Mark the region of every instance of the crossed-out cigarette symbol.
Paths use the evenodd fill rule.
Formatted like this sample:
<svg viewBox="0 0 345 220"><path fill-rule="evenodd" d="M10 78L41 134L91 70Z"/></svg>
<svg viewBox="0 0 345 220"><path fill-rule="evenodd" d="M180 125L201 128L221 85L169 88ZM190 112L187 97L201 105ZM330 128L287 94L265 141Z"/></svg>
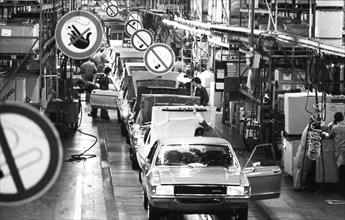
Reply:
<svg viewBox="0 0 345 220"><path fill-rule="evenodd" d="M24 185L21 177L19 173L21 171L29 168L33 165L41 161L43 157L43 152L37 147L32 147L24 151L18 152L21 150L18 148L19 140L19 134L13 129L7 127L7 135L11 136L13 140L9 143L5 134L3 130L0 133L0 138L2 139L1 144L1 154L3 154L6 160L1 161L0 166L0 179L5 178L12 175L13 181L15 185L18 192L22 192L25 191Z"/></svg>

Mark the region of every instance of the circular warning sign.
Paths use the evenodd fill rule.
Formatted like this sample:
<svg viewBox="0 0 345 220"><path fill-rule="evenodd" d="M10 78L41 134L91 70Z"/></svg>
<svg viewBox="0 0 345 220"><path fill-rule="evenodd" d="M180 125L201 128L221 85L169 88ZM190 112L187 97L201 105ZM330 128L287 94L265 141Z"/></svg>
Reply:
<svg viewBox="0 0 345 220"><path fill-rule="evenodd" d="M144 55L144 63L148 70L154 74L159 75L163 75L168 72L173 68L175 60L175 56L174 52L171 47L165 44L161 43L157 43L152 45L146 50L146 51Z"/></svg>
<svg viewBox="0 0 345 220"><path fill-rule="evenodd" d="M141 22L137 20L128 20L130 21L126 22L125 27L125 31L129 36L133 36L132 35L134 32L143 28L143 26Z"/></svg>
<svg viewBox="0 0 345 220"><path fill-rule="evenodd" d="M152 45L154 40L153 36L151 32L145 29L141 29L134 32L131 38L132 46L137 50L141 51L145 51L148 47Z"/></svg>
<svg viewBox="0 0 345 220"><path fill-rule="evenodd" d="M143 22L143 18L141 14L139 12L133 11L134 12L130 12L127 17L126 20L126 21L135 20L136 20L142 23Z"/></svg>
<svg viewBox="0 0 345 220"><path fill-rule="evenodd" d="M108 6L106 10L106 14L111 17L114 17L118 14L119 10L118 12L118 7L114 5L109 5L111 6Z"/></svg>
<svg viewBox="0 0 345 220"><path fill-rule="evenodd" d="M0 112L0 199L0 205L19 205L36 199L46 193L55 182L61 170L63 150L59 135L52 123L46 117L42 116L38 110L28 104L20 103L6 103L1 105Z"/></svg>
<svg viewBox="0 0 345 220"><path fill-rule="evenodd" d="M111 5L118 7L118 2L114 0L110 0L112 1L109 1L107 5L109 6L113 6Z"/></svg>
<svg viewBox="0 0 345 220"><path fill-rule="evenodd" d="M102 1L100 5L101 10L106 11L106 10L108 6L108 2L104 1Z"/></svg>
<svg viewBox="0 0 345 220"><path fill-rule="evenodd" d="M56 27L55 33L55 37L57 45L62 52L66 55L72 58L77 59L84 59L89 57L95 53L99 48L102 42L103 35L103 31L102 26L97 17L90 12L78 10L70 12L63 16L59 21Z"/></svg>

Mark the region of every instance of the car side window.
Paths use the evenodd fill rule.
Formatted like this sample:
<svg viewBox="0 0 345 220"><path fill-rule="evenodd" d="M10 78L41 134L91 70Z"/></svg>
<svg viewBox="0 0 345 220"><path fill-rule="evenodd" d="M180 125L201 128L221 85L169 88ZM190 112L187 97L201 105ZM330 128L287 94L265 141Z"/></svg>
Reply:
<svg viewBox="0 0 345 220"><path fill-rule="evenodd" d="M260 145L257 145L252 153L251 157L250 157L245 166L246 167L256 167L261 166L259 167L268 166L273 166L277 165L274 151L273 146L270 144L264 144Z"/></svg>
<svg viewBox="0 0 345 220"><path fill-rule="evenodd" d="M150 127L145 131L144 138L144 143L147 144L150 142L150 135L151 137L150 133L151 129Z"/></svg>
<svg viewBox="0 0 345 220"><path fill-rule="evenodd" d="M156 149L157 149L158 144L157 140L153 145L147 157L149 161L149 163L152 163L153 158L155 154Z"/></svg>

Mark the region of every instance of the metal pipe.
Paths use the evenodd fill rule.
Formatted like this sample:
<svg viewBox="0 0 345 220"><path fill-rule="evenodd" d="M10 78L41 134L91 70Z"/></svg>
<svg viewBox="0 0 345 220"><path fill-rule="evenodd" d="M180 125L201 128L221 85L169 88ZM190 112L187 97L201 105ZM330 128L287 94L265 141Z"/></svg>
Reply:
<svg viewBox="0 0 345 220"><path fill-rule="evenodd" d="M252 37L257 36L262 36L273 37L277 40L293 43L297 43L299 45L318 50L325 53L332 54L338 56L345 57L345 47L340 45L339 46L335 46L328 44L315 40L297 36L292 35L288 35L278 31L273 33L262 30L248 30L250 29L242 27L226 26L218 25L214 24L210 24L193 21L181 19L176 19L175 17L175 21L170 21L166 19L163 20L163 23L180 28L185 30L189 30L193 27L197 27L199 29L193 29L192 32L208 35L212 35L212 29L216 31L223 31L227 33L232 32L237 32L246 34L250 34L253 32Z"/></svg>
<svg viewBox="0 0 345 220"><path fill-rule="evenodd" d="M253 47L254 43L254 23L255 13L254 15L255 11L255 0L251 0L251 13L249 15L251 20L249 21L251 21L250 24L250 31L251 29L250 35L250 39L249 44L250 42L250 47Z"/></svg>

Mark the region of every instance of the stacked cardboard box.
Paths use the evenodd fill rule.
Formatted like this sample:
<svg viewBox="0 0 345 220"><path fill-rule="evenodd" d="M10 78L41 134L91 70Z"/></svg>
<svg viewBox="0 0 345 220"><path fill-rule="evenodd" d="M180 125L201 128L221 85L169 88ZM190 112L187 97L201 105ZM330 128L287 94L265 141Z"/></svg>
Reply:
<svg viewBox="0 0 345 220"><path fill-rule="evenodd" d="M40 77L38 76L25 76L25 78L22 78L26 80L26 102L33 103L38 103L40 100L40 79L39 81Z"/></svg>
<svg viewBox="0 0 345 220"><path fill-rule="evenodd" d="M5 88L1 91L0 96L0 101L4 101L25 102L26 96L26 79L24 78L17 78L11 79L7 77L2 77L4 78L0 78L0 89Z"/></svg>
<svg viewBox="0 0 345 220"><path fill-rule="evenodd" d="M287 91L291 90L300 89L301 91L305 91L305 87L304 83L306 74L305 70L299 69L292 70L294 69L276 68L275 71L274 80L277 82L278 86L277 90L280 91Z"/></svg>
<svg viewBox="0 0 345 220"><path fill-rule="evenodd" d="M38 41L34 46L32 45L35 43L36 39L34 38L39 36L39 24L31 24L11 23L7 23L4 25L0 25L0 53L8 53L12 54L17 53L23 53L25 54L32 51L29 50L33 46L33 50L38 49ZM29 39L26 37L33 37Z"/></svg>

